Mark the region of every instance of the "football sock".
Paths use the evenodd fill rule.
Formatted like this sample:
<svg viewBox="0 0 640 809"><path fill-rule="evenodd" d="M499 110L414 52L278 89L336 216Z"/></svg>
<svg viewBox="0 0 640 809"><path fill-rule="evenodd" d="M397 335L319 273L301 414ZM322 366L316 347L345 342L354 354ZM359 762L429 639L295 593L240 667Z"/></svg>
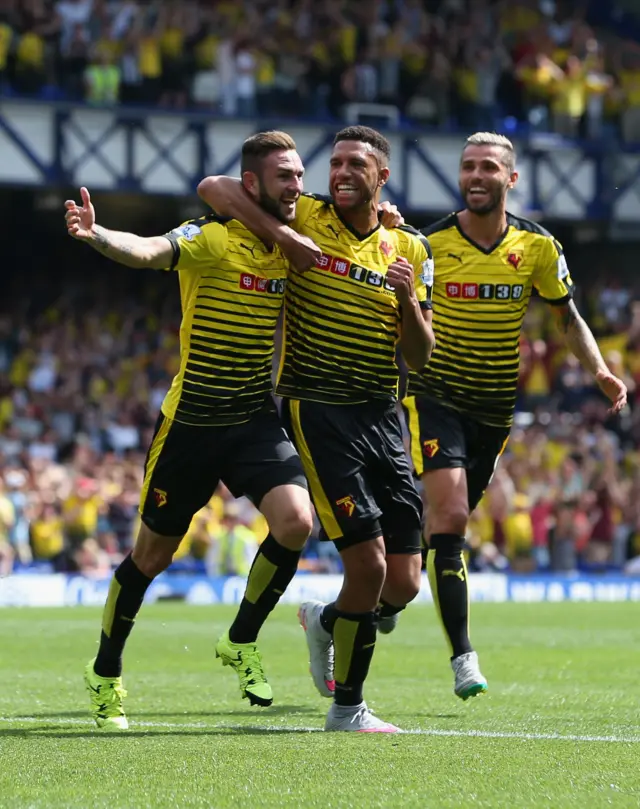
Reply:
<svg viewBox="0 0 640 809"><path fill-rule="evenodd" d="M359 705L363 700L363 688L374 652L376 640L376 615L373 611L364 613L349 613L338 610L334 604L329 604L323 611L320 622L326 630L332 634L334 645L334 669L335 685L334 700L337 705L348 706Z"/></svg>
<svg viewBox="0 0 640 809"><path fill-rule="evenodd" d="M280 599L296 572L301 552L289 550L280 544L270 533L261 545L254 559L248 578L246 590L235 619L229 631L229 639L235 643L252 643L256 641L259 632L267 618Z"/></svg>
<svg viewBox="0 0 640 809"><path fill-rule="evenodd" d="M472 650L469 635L469 599L467 570L463 554L464 537L454 534L434 534L430 536L427 560L427 571L434 602L446 636L451 648L452 659Z"/></svg>
<svg viewBox="0 0 640 809"><path fill-rule="evenodd" d="M117 568L111 581L103 614L101 638L97 657L94 666L95 673L102 677L119 677L122 671L122 656L125 644L131 631L147 590L152 580L141 572L129 554Z"/></svg>

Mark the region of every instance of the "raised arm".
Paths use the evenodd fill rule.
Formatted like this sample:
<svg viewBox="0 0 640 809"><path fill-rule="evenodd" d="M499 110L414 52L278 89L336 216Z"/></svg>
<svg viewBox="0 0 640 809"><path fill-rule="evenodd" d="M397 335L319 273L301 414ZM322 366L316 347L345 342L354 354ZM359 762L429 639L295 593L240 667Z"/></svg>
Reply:
<svg viewBox="0 0 640 809"><path fill-rule="evenodd" d="M580 362L583 368L591 374L600 388L612 403L611 412L618 413L627 403L627 389L624 382L611 373L603 358L596 341L586 321L581 317L573 300L569 300L565 305L553 306L559 326L565 338L567 346Z"/></svg>
<svg viewBox="0 0 640 809"><path fill-rule="evenodd" d="M277 244L295 268L303 271L313 266L322 252L311 239L300 234L264 210L245 190L239 180L225 176L208 176L199 183L197 191L201 199L219 215L236 219L259 238L268 244Z"/></svg>
<svg viewBox="0 0 640 809"><path fill-rule="evenodd" d="M84 242L101 254L123 265L134 268L165 269L171 267L174 259L174 249L169 240L163 236L145 238L131 233L109 230L97 224L95 220L95 211L87 189L83 186L80 190L82 199L82 208L74 200L67 200L65 204L66 212L65 216L68 233L77 240Z"/></svg>

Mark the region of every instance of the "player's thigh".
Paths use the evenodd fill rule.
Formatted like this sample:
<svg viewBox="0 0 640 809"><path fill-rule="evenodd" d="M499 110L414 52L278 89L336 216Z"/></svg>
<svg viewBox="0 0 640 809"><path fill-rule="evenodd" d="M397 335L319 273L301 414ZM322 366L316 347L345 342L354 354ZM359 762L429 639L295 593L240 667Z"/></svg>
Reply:
<svg viewBox="0 0 640 809"><path fill-rule="evenodd" d="M332 406L297 400L286 400L283 404L283 416L287 430L298 450L309 485L311 495L324 535L335 542L337 548L341 551L347 546L374 539L381 535L379 520L381 512L374 499L368 479L367 462L361 446L357 406Z"/></svg>
<svg viewBox="0 0 640 809"><path fill-rule="evenodd" d="M312 528L312 515L306 480L300 458L274 408L269 407L255 415L249 422L235 427L229 432L221 478L234 496L247 496L266 517L271 532L278 541L293 549L302 548Z"/></svg>
<svg viewBox="0 0 640 809"><path fill-rule="evenodd" d="M427 533L464 533L468 516L466 467L468 462L468 447L463 417L456 411L435 400L424 397L408 397L403 403L411 444L411 456L416 474L421 478L426 509Z"/></svg>
<svg viewBox="0 0 640 809"><path fill-rule="evenodd" d="M395 408L391 408L377 418L364 437L368 444L370 456L369 467L371 474L371 484L375 499L382 512L380 519L387 555L404 555L419 554L421 548L422 504L405 451L400 420Z"/></svg>
<svg viewBox="0 0 640 809"><path fill-rule="evenodd" d="M220 478L218 453L219 445L224 428L200 427L185 425L160 415L146 459L140 503L141 522L155 535L172 538L183 537L187 532L194 514L207 504L215 491Z"/></svg>
<svg viewBox="0 0 640 809"><path fill-rule="evenodd" d="M503 453L507 446L509 435L509 429L498 428L477 424L474 431L474 435L468 440L469 454L467 473L468 500L469 514L477 507L491 481Z"/></svg>
<svg viewBox="0 0 640 809"><path fill-rule="evenodd" d="M402 404L410 440L410 455L416 476L421 477L426 472L442 469L465 468L467 464L467 445L465 431L461 416L458 412L433 399L417 396L411 396L404 399Z"/></svg>

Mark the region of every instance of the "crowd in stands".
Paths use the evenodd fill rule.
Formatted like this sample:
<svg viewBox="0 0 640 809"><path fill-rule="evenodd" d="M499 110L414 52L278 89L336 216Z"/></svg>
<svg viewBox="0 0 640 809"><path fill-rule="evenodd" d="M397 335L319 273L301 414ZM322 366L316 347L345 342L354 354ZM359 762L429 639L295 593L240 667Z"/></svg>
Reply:
<svg viewBox="0 0 640 809"><path fill-rule="evenodd" d="M0 84L4 93L52 99L82 100L95 105L118 103L156 105L176 109L199 107L219 116L342 118L357 104L389 105L406 122L436 128L493 129L497 122L565 135L593 138L621 135L626 142L640 142L640 23L617 7L620 2L597 0L324 0L117 0L0 0Z"/></svg>
<svg viewBox="0 0 640 809"><path fill-rule="evenodd" d="M78 571L103 577L132 546L139 522L137 511L144 459L159 407L178 363L179 296L174 275L121 269L81 247L68 245L63 255L76 263L66 273L54 247L50 255L58 268L53 273L47 260L31 271L9 274L0 305L0 575L29 566L42 570ZM483 503L475 513L468 538L474 570L531 570L622 569L640 553L640 289L629 284L610 282L592 285L579 302L593 327L610 367L628 383L630 406L620 417L608 419L606 403L573 358L565 353L546 306L534 301L527 317L522 344L522 371L517 415L512 437ZM244 574L267 529L262 518L247 500L234 501L222 486L208 506L194 518L173 569ZM338 571L339 562L332 545L313 538L305 550L303 570Z"/></svg>

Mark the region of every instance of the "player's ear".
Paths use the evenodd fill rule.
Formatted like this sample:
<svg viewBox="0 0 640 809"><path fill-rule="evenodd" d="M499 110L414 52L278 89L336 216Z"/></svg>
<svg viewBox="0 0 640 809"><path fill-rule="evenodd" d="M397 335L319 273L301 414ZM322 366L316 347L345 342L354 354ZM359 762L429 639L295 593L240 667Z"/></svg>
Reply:
<svg viewBox="0 0 640 809"><path fill-rule="evenodd" d="M389 168L384 168L380 169L379 175L379 179L378 183L380 187L384 186L387 182L389 178L390 174Z"/></svg>
<svg viewBox="0 0 640 809"><path fill-rule="evenodd" d="M248 193L255 198L259 198L260 194L260 185L258 176L254 172L248 171L242 173L241 181L243 186Z"/></svg>
<svg viewBox="0 0 640 809"><path fill-rule="evenodd" d="M508 187L509 189L513 189L517 182L519 175L517 171L515 171L510 174L509 184Z"/></svg>

